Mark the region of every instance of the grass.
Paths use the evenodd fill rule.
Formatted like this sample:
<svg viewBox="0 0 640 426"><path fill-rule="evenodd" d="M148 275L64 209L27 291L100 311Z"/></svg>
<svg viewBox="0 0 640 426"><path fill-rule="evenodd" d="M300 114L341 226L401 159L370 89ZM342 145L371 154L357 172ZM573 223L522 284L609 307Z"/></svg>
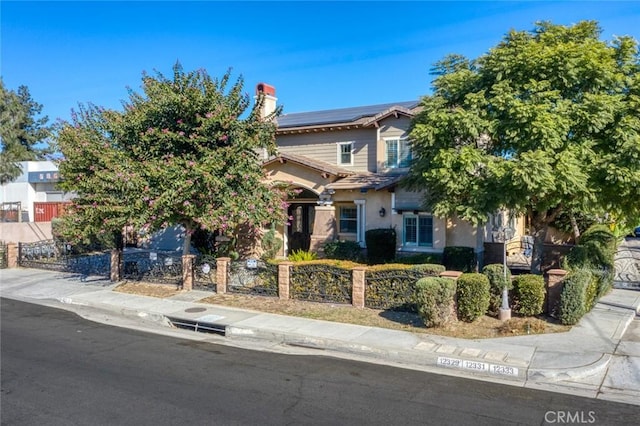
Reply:
<svg viewBox="0 0 640 426"><path fill-rule="evenodd" d="M350 305L312 302L293 300L281 300L275 297L213 293L197 302L247 309L255 311L367 326L469 339L476 339L533 334L564 332L571 328L551 318L543 316L533 317L516 317L504 322L486 315L471 323L456 321L442 327L426 328L420 317L413 313L365 308L355 308ZM167 298L183 292L174 286L133 282L127 282L116 287L115 291L160 298Z"/></svg>

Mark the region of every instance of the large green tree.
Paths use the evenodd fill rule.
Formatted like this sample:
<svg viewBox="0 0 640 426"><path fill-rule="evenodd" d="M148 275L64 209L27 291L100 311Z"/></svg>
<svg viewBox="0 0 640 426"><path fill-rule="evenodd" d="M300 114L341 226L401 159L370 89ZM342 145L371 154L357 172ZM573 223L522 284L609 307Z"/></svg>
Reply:
<svg viewBox="0 0 640 426"><path fill-rule="evenodd" d="M242 230L259 228L270 223L283 223L287 220L284 190L267 184L258 152L275 153L275 125L271 117L260 117L261 97L251 108L251 99L243 90L242 77L233 82L229 71L220 79L213 79L203 70L186 72L176 63L172 77L143 75L142 93L130 92L130 98L122 111L89 108L77 116L75 122L64 125L60 133L59 146L65 158L60 165L64 189L78 193L72 213L66 220L65 228L77 237L82 235L82 228L89 223L91 232L112 232L125 225L142 226L152 232L178 223L186 229L184 252L189 251L191 235L197 230L217 231L236 242Z"/></svg>
<svg viewBox="0 0 640 426"><path fill-rule="evenodd" d="M619 37L610 42L600 40L601 30L596 22L584 21L571 26L556 25L546 22L538 23L532 31L510 31L497 46L475 60L453 55L436 64L434 68L433 95L424 97L422 102L423 110L415 119L411 134L415 159L407 183L411 188L427 188L426 204L438 215L456 215L476 223L483 223L491 212L506 208L529 216L534 243L532 270L539 273L547 228L561 212L607 213L621 220L638 217L640 202L640 65L637 42L629 37Z"/></svg>
<svg viewBox="0 0 640 426"><path fill-rule="evenodd" d="M27 86L20 86L16 92L5 88L4 82L0 78L0 184L11 181L21 174L21 170L17 162L23 161L42 160L49 151L46 146L40 146L50 134L51 129L47 124L48 120L46 116L38 117L42 111L43 106L32 99Z"/></svg>

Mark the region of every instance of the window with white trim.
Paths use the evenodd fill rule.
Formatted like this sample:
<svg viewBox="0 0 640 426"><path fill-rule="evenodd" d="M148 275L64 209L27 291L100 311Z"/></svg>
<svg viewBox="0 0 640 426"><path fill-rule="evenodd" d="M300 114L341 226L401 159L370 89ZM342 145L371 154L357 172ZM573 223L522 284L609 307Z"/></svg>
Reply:
<svg viewBox="0 0 640 426"><path fill-rule="evenodd" d="M403 214L403 245L408 246L433 247L433 219L431 215L421 214Z"/></svg>
<svg viewBox="0 0 640 426"><path fill-rule="evenodd" d="M412 155L410 147L410 141L406 138L390 138L385 140L385 166L388 168L406 168L410 166Z"/></svg>
<svg viewBox="0 0 640 426"><path fill-rule="evenodd" d="M337 160L339 165L353 165L353 142L341 142L337 144L338 150L338 158Z"/></svg>
<svg viewBox="0 0 640 426"><path fill-rule="evenodd" d="M357 206L353 205L347 206L339 206L339 233L351 233L356 234L358 229L357 210Z"/></svg>

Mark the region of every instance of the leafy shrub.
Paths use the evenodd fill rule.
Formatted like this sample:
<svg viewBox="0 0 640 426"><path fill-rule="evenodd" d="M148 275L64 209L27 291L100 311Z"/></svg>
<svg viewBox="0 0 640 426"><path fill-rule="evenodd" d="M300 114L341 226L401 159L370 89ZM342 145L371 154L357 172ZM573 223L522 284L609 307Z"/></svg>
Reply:
<svg viewBox="0 0 640 426"><path fill-rule="evenodd" d="M276 234L275 227L272 226L264 235L262 241L262 246L263 252L261 257L264 261L275 258L281 249L283 245L283 241Z"/></svg>
<svg viewBox="0 0 640 426"><path fill-rule="evenodd" d="M455 311L454 303L456 290L456 282L452 279L436 277L427 277L417 281L415 287L415 299L418 313L425 323L426 327L437 327L447 322L452 318Z"/></svg>
<svg viewBox="0 0 640 426"><path fill-rule="evenodd" d="M438 253L418 253L420 254L404 255L396 257L395 262L405 264L442 264L442 254Z"/></svg>
<svg viewBox="0 0 640 426"><path fill-rule="evenodd" d="M587 267L604 270L612 270L614 267L614 259L618 243L617 237L612 233L606 225L594 225L582 234L578 244L571 249L566 258L566 263L570 269L577 269Z"/></svg>
<svg viewBox="0 0 640 426"><path fill-rule="evenodd" d="M443 263L447 270L454 270L468 273L476 270L476 258L474 250L472 247L467 247L451 246L449 247L445 247L443 253Z"/></svg>
<svg viewBox="0 0 640 426"><path fill-rule="evenodd" d="M358 243L354 241L333 241L325 244L324 251L326 258L335 259L357 261L362 257L362 249Z"/></svg>
<svg viewBox="0 0 640 426"><path fill-rule="evenodd" d="M563 282L563 287L560 300L560 319L563 324L568 325L572 325L577 324L582 317L587 312L586 308L587 302L587 290L591 283L593 274L587 269L571 271L565 278Z"/></svg>
<svg viewBox="0 0 640 426"><path fill-rule="evenodd" d="M444 265L436 264L420 264L418 265L413 265L409 268L413 271L417 271L422 274L426 276L438 276L446 270Z"/></svg>
<svg viewBox="0 0 640 426"><path fill-rule="evenodd" d="M295 250L289 254L288 259L288 260L296 262L305 261L310 261L315 260L317 259L317 255L315 253L307 251L301 250Z"/></svg>
<svg viewBox="0 0 640 426"><path fill-rule="evenodd" d="M515 308L516 312L526 316L531 316L539 314L543 312L543 308L545 297L545 286L544 279L541 275L526 274L516 276L514 280L514 290Z"/></svg>
<svg viewBox="0 0 640 426"><path fill-rule="evenodd" d="M381 229L373 229L365 232L365 238L367 249L367 262L370 264L386 263L391 261L395 258L396 242L396 234L395 229L389 228L385 228Z"/></svg>
<svg viewBox="0 0 640 426"><path fill-rule="evenodd" d="M445 268L441 265L433 265L429 264L421 265L389 264L379 264L367 268L365 276L366 283L365 304L368 307L382 309L388 309L414 312L416 309L414 297L415 289L415 283L422 278L432 276L438 276Z"/></svg>
<svg viewBox="0 0 640 426"><path fill-rule="evenodd" d="M472 322L479 317L485 314L489 306L489 290L490 286L489 279L484 275L480 273L464 273L457 279L457 292L458 318L463 321L468 322Z"/></svg>
<svg viewBox="0 0 640 426"><path fill-rule="evenodd" d="M483 268L482 273L489 279L490 287L490 301L488 311L489 315L497 316L502 303L502 296L505 285L509 291L514 288L512 283L510 270L507 267L507 275L505 280L503 264L489 264Z"/></svg>

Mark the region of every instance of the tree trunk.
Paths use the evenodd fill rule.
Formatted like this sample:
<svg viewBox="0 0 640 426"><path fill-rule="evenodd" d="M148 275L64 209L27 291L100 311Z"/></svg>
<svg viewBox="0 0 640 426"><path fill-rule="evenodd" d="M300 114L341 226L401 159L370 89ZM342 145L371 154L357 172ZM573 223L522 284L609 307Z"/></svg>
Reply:
<svg viewBox="0 0 640 426"><path fill-rule="evenodd" d="M541 271L544 254L544 244L545 243L548 227L545 223L534 229L533 232L534 243L533 247L531 263L531 274L541 274Z"/></svg>
<svg viewBox="0 0 640 426"><path fill-rule="evenodd" d="M580 230L578 226L577 221L574 214L570 212L570 220L572 229L574 236L574 240L577 244L578 243L580 236Z"/></svg>
<svg viewBox="0 0 640 426"><path fill-rule="evenodd" d="M185 233L183 247L183 255L187 255L190 254L191 242L193 231L193 229L190 224L183 224L183 225L185 229Z"/></svg>

